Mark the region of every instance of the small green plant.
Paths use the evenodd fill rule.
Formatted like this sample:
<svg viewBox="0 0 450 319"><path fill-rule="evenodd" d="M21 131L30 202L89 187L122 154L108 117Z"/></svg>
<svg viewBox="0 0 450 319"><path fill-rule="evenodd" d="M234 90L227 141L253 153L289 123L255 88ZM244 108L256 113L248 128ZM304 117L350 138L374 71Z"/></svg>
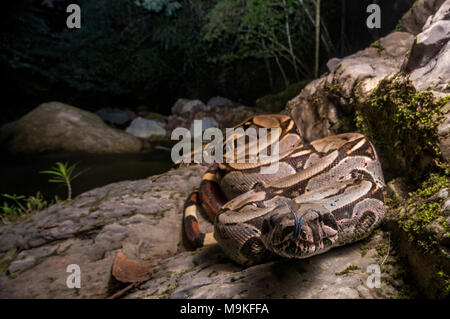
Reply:
<svg viewBox="0 0 450 319"><path fill-rule="evenodd" d="M76 163L70 166L67 162L65 163L57 162L55 167L54 167L49 170L42 171L39 173L54 175L48 181L52 183L58 183L65 184L67 188L67 194L68 192L67 201L69 201L72 199L72 189L71 182L85 171L81 171L75 174L74 175L74 171L78 163Z"/></svg>
<svg viewBox="0 0 450 319"><path fill-rule="evenodd" d="M6 213L13 214L21 211L23 212L25 211L25 207L22 205L21 200L26 198L25 197L24 195L8 194L2 194L3 197L13 200L17 206L9 206L7 202L4 202L3 207L2 207L4 212Z"/></svg>
<svg viewBox="0 0 450 319"><path fill-rule="evenodd" d="M24 216L28 215L46 208L49 204L43 197L43 195L39 192L37 192L36 195L27 197L23 195L9 194L2 194L2 196L14 202L14 205L4 201L0 208L2 212L0 216L0 222L3 224L9 224L15 222L19 220ZM57 202L59 201L56 196L55 201Z"/></svg>

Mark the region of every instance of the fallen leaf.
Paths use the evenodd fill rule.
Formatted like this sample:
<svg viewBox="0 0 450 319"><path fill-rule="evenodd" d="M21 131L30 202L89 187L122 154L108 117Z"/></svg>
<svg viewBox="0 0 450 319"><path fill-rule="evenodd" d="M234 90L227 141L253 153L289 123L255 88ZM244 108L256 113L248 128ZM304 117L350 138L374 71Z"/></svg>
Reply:
<svg viewBox="0 0 450 319"><path fill-rule="evenodd" d="M113 264L112 270L112 274L115 279L123 283L133 283L142 282L150 279L151 275L151 271L150 267L143 266L136 263L130 260L120 251L117 254Z"/></svg>

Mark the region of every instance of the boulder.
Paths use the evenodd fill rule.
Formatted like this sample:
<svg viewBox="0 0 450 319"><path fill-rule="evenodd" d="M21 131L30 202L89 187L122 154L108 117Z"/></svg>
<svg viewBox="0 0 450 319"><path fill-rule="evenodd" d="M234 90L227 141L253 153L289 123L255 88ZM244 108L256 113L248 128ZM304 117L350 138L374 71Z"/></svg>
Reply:
<svg viewBox="0 0 450 319"><path fill-rule="evenodd" d="M339 65L341 61L341 59L334 57L329 60L326 65L330 73L334 72Z"/></svg>
<svg viewBox="0 0 450 319"><path fill-rule="evenodd" d="M189 127L191 126L187 124L189 123L187 119L180 116L174 115L170 115L167 122L166 129L170 132L177 128L178 127Z"/></svg>
<svg viewBox="0 0 450 319"><path fill-rule="evenodd" d="M202 101L198 100L178 99L177 101L171 109L173 115L183 115L187 113L194 113L198 111L204 111L206 110L206 106Z"/></svg>
<svg viewBox="0 0 450 319"><path fill-rule="evenodd" d="M448 78L441 75L450 73L450 2L446 1L434 15L430 16L421 33L417 35L416 40L409 56L405 64L404 71L411 73L411 79L418 90L425 90L432 89L434 94L439 97L450 93Z"/></svg>
<svg viewBox="0 0 450 319"><path fill-rule="evenodd" d="M407 72L423 67L430 62L450 39L450 20L441 20L431 25L416 37L416 41L412 49L406 68Z"/></svg>
<svg viewBox="0 0 450 319"><path fill-rule="evenodd" d="M99 116L90 112L58 102L51 102L42 104L15 122L9 123L0 128L0 139L5 145L8 150L15 153L26 153L48 151L65 151L112 154L113 153L138 153L143 147L142 142L137 138L129 134L106 125Z"/></svg>
<svg viewBox="0 0 450 319"><path fill-rule="evenodd" d="M408 32L415 35L420 33L423 27L426 23L428 18L438 10L445 1L446 0L418 0L414 2L412 7L401 19L399 23L399 27L404 31Z"/></svg>
<svg viewBox="0 0 450 319"><path fill-rule="evenodd" d="M387 185L386 190L389 197L396 200L400 200L407 199L408 197L408 191L407 184L405 178L401 177L394 179L387 183Z"/></svg>
<svg viewBox="0 0 450 319"><path fill-rule="evenodd" d="M290 260L282 259L246 268L235 264L226 259L218 246L209 247L199 252L184 252L163 261L154 270L154 278L140 286L140 290L130 294L125 298L147 298L194 299L198 298L217 299L264 299L268 298L283 299L369 299L388 298L398 294L397 290L392 286L384 281L377 291L367 285L368 275L368 266L377 264L378 255L374 247L378 239L373 239L368 246L374 245L366 253L362 253L361 243L338 248L325 254L312 257L305 260ZM386 280L391 275L383 275Z"/></svg>
<svg viewBox="0 0 450 319"><path fill-rule="evenodd" d="M407 71L411 72L410 78L418 90L426 90L431 89L436 97L441 97L450 94L450 83L448 77L443 75L450 74L450 20L448 21L439 21L431 25L430 28L417 36L417 41L414 46L410 57L407 63ZM434 35L431 33L438 33Z"/></svg>
<svg viewBox="0 0 450 319"><path fill-rule="evenodd" d="M203 134L203 132L209 128L218 128L220 127L219 124L214 118L210 117L205 117L201 119L201 122L202 126L201 129L202 129L201 134ZM190 128L191 136L195 137L199 134L195 135L194 134L198 132L195 132L194 129L195 120L193 121L192 122Z"/></svg>
<svg viewBox="0 0 450 319"><path fill-rule="evenodd" d="M211 109L218 106L219 107L228 107L232 106L232 102L228 99L224 97L217 96L209 99L207 103L207 108L210 109Z"/></svg>
<svg viewBox="0 0 450 319"><path fill-rule="evenodd" d="M138 181L128 181L116 183L92 190L78 196L66 205L54 205L40 212L20 224L0 226L0 261L6 252L14 252L14 261L9 262L8 270L0 276L0 298L106 298L109 294L112 262L118 251L144 265L152 265L162 259L173 256L180 250L182 210L185 198L195 185L199 184L204 167L193 167L189 169L181 169ZM67 276L66 267L71 264L78 264L82 272L82 286L80 290L67 289L66 282Z"/></svg>
<svg viewBox="0 0 450 319"><path fill-rule="evenodd" d="M450 102L445 105L443 109L444 119L443 119L438 127L439 141L439 147L442 154L444 158L449 159L450 159Z"/></svg>
<svg viewBox="0 0 450 319"><path fill-rule="evenodd" d="M146 119L141 117L137 117L132 121L130 125L125 131L137 137L145 139L151 138L153 136L166 136L166 130L162 127L161 123L153 120Z"/></svg>
<svg viewBox="0 0 450 319"><path fill-rule="evenodd" d="M327 253L304 260L291 260L281 259L247 268L237 265L227 258L218 246L195 251L187 251L183 248L182 227L182 211L186 196L200 183L202 174L208 169L202 165L176 169L144 180L119 182L89 191L78 196L65 205L54 205L17 224L0 226L0 263L6 271L0 275L0 298L107 298L123 288L115 286L110 273L115 257L119 254L152 270L152 278L139 285L138 289L129 291L125 298L367 298L383 298L395 296L399 293L392 283L396 282L388 273L383 272L380 290L367 286L368 275L367 266L382 262L376 248L380 245L386 245L387 236L380 233L366 241L335 249ZM68 277L67 268L71 264L78 264L81 271L81 289L67 289L66 282ZM211 231L213 226L200 215L199 219L202 230Z"/></svg>
<svg viewBox="0 0 450 319"><path fill-rule="evenodd" d="M434 15L430 16L427 22L423 28L423 32L417 35L416 41L405 65L405 70L411 72L410 78L418 90L431 90L436 97L444 97L450 95L450 83L449 79L446 75L450 74L450 1L446 1ZM442 108L443 118L438 126L439 142L439 147L442 154L445 159L450 159L450 101Z"/></svg>
<svg viewBox="0 0 450 319"><path fill-rule="evenodd" d="M394 32L379 40L377 47L373 46L342 59L333 67L334 71L309 83L297 96L289 101L287 105L294 120L303 133L305 141L311 141L325 136L337 134L343 130L339 118L351 112L351 99L355 99L355 88L357 87L361 90L359 97L367 97L381 80L388 76L399 72L406 56L414 42L414 35L404 32ZM340 100L336 100L335 95L341 96Z"/></svg>
<svg viewBox="0 0 450 319"><path fill-rule="evenodd" d="M424 30L428 29L431 25L438 21L449 20L450 20L450 3L446 2L444 2L439 8L439 10L434 14L428 17L427 21L424 26L423 29Z"/></svg>
<svg viewBox="0 0 450 319"><path fill-rule="evenodd" d="M383 228L391 232L391 238L395 240L395 246L401 259L405 261L411 282L420 289L422 297L430 299L448 299L448 275L450 271L450 233L447 228L449 219L448 215L449 187L435 188L439 183L432 182L433 178L422 183L432 187L421 188L427 192L412 192L403 200L399 199L389 204ZM429 269L440 269L438 273Z"/></svg>
<svg viewBox="0 0 450 319"><path fill-rule="evenodd" d="M400 76L410 80L416 91L430 91L436 100L449 95L450 91L450 83L445 75L450 74L450 25L449 16L450 0L445 1L417 1L404 20L414 16L416 20L415 25L420 24L420 29L413 33L405 32L394 32L380 39L368 48L339 60L331 60L329 64L330 72L308 84L298 96L288 102L288 109L302 132L304 140L308 142L326 136L337 134L355 129L355 123L360 113L370 107L367 103L371 95L383 80ZM440 150L446 160L450 158L448 126L450 113L447 111L439 127L439 135ZM408 167L407 158L398 152L394 159L387 157L383 164L396 161L402 167ZM416 159L421 170L425 168L430 159L425 155L420 160Z"/></svg>
<svg viewBox="0 0 450 319"><path fill-rule="evenodd" d="M118 125L123 125L130 121L131 121L131 117L129 113L125 111L121 110L117 108L103 108L97 111L96 112L96 113L103 121Z"/></svg>
<svg viewBox="0 0 450 319"><path fill-rule="evenodd" d="M444 216L448 219L450 216L450 198L448 198L442 203L441 208L441 212L443 216Z"/></svg>

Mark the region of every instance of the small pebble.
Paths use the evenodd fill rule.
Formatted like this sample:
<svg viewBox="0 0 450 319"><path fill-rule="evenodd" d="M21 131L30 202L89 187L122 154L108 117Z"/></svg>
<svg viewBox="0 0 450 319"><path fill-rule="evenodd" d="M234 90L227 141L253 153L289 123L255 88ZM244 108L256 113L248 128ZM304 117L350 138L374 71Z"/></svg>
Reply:
<svg viewBox="0 0 450 319"><path fill-rule="evenodd" d="M444 216L449 216L450 218L450 198L449 198L443 202L441 206L441 211Z"/></svg>
<svg viewBox="0 0 450 319"><path fill-rule="evenodd" d="M444 188L440 190L431 197L430 198L431 200L444 199L448 198L449 196L449 192L448 188Z"/></svg>

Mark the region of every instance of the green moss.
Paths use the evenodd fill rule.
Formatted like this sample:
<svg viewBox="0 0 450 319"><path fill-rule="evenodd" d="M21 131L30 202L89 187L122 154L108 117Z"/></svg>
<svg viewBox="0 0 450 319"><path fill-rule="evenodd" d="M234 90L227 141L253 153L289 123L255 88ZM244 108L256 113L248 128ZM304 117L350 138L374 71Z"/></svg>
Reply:
<svg viewBox="0 0 450 319"><path fill-rule="evenodd" d="M369 249L367 246L368 245L362 245L360 248L360 253L361 257L365 257L366 256Z"/></svg>
<svg viewBox="0 0 450 319"><path fill-rule="evenodd" d="M381 81L379 85L372 93L364 105L355 105L356 109L354 120L356 130L368 136L375 144L383 158L383 167L398 173L402 171L415 178L420 177L420 175L436 162L432 160L440 157L439 142L437 128L443 116L442 109L446 103L450 101L450 96L436 100L431 92L425 91L417 92L411 81L401 75Z"/></svg>
<svg viewBox="0 0 450 319"><path fill-rule="evenodd" d="M397 295L392 297L392 299L410 299L412 298L409 293L406 289L400 289Z"/></svg>
<svg viewBox="0 0 450 319"><path fill-rule="evenodd" d="M440 269L437 273L438 276L441 281L442 285L441 291L441 298L449 298L450 296L450 276L445 271L441 270Z"/></svg>
<svg viewBox="0 0 450 319"><path fill-rule="evenodd" d="M377 113L381 115L386 128L388 128L388 124L392 124L391 134L391 138L396 141L398 145L410 138L412 133L415 140L417 140L415 152L419 153L427 150L437 154L439 151L437 144L437 131L438 121L435 120L442 118L439 112L442 103L435 103L431 92L415 92L414 88L409 81L404 82L385 82L380 85L371 97L370 106L378 111Z"/></svg>
<svg viewBox="0 0 450 319"><path fill-rule="evenodd" d="M354 122L356 128L358 132L363 133L361 134L368 135L369 133L369 129L367 121L360 111L356 111L355 113Z"/></svg>
<svg viewBox="0 0 450 319"><path fill-rule="evenodd" d="M370 47L376 48L379 55L381 55L381 54L384 49L379 41L377 41L373 42L370 46Z"/></svg>
<svg viewBox="0 0 450 319"><path fill-rule="evenodd" d="M444 175L440 175L436 173L432 173L429 178L422 183L421 188L414 193L410 194L410 201L415 197L427 198L439 191L439 190L450 186L449 178L450 174L448 172L444 172Z"/></svg>
<svg viewBox="0 0 450 319"><path fill-rule="evenodd" d="M404 32L406 31L404 27L402 26L401 22L399 22L394 29L394 32Z"/></svg>
<svg viewBox="0 0 450 319"><path fill-rule="evenodd" d="M326 87L327 90L331 93L335 95L340 96L342 90L342 86L339 82L335 81L334 80L331 84L327 84Z"/></svg>
<svg viewBox="0 0 450 319"><path fill-rule="evenodd" d="M450 173L447 167L440 164L436 172L430 173L426 179L419 183L420 185L416 191L409 193L408 198L397 204L393 209L392 205L389 209L390 218L396 221L401 230L405 233L410 243L415 247L414 250L422 253L421 258L425 259L432 258L434 266L429 268L430 279L422 287L427 296L434 296L431 298L448 298L450 290L450 286L448 270L448 256L446 250L441 248L441 240L450 230L445 218L441 212L441 206L444 199L434 195L440 190L444 188L450 187ZM395 279L403 279L408 277L401 269L391 275ZM398 297L403 297L401 292Z"/></svg>
<svg viewBox="0 0 450 319"><path fill-rule="evenodd" d="M351 265L349 266L344 270L340 272L335 274L335 275L340 276L347 275L351 272L357 270L361 269L360 268L360 267L355 265Z"/></svg>
<svg viewBox="0 0 450 319"><path fill-rule="evenodd" d="M376 250L379 256L381 257L385 257L388 251L388 247L386 243L383 243L379 245L376 248Z"/></svg>
<svg viewBox="0 0 450 319"><path fill-rule="evenodd" d="M450 228L445 219L441 214L441 202L444 200L440 198L432 199L432 195L436 194L439 190L450 186L450 175L446 169L442 174L435 173L431 173L427 179L421 183L421 187L414 192L410 193L407 201L402 208L402 205L396 209L398 221L402 229L407 233L409 241L414 243L424 251L434 251L438 252L438 240L437 235L443 235L427 231L427 227L433 222L439 223L445 232L450 231Z"/></svg>

